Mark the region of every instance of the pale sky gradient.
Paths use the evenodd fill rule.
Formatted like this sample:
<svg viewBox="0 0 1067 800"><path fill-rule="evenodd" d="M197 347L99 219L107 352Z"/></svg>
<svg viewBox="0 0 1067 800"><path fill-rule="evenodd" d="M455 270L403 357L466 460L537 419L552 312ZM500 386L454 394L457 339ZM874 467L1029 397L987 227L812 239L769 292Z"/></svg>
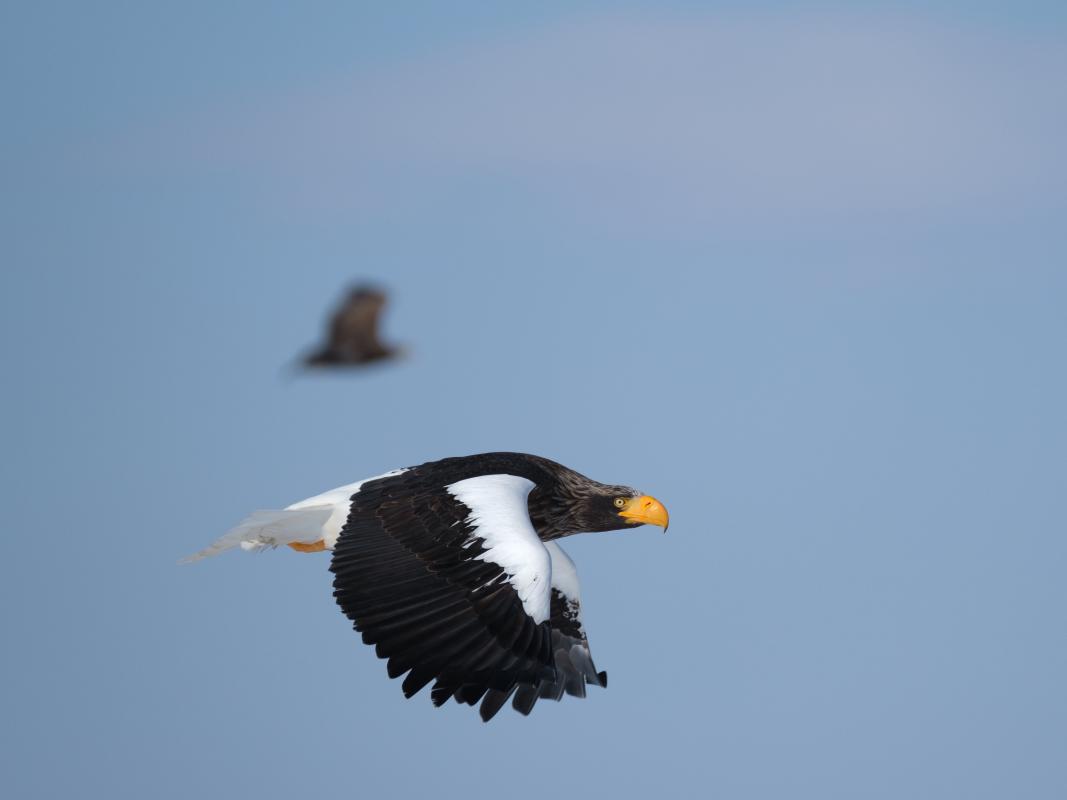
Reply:
<svg viewBox="0 0 1067 800"><path fill-rule="evenodd" d="M0 10L2 315L6 385L2 432L8 552L0 567L0 609L6 641L0 696L0 792L5 797L179 797L410 796L539 798L549 796L781 798L1061 798L1067 795L1067 535L1067 157L1067 18L1060 4L781 4L627 3L413 4L407 12L345 3L245 4L42 3ZM176 565L254 509L278 506L398 466L495 448L536 451L602 480L640 486L669 505L672 530L583 536L565 543L581 574L591 646L611 688L482 725L470 709L405 699L333 604L326 557L280 552ZM363 375L285 379L283 368L319 335L323 315L350 281L366 277L394 290L387 334L412 350L406 362Z"/></svg>

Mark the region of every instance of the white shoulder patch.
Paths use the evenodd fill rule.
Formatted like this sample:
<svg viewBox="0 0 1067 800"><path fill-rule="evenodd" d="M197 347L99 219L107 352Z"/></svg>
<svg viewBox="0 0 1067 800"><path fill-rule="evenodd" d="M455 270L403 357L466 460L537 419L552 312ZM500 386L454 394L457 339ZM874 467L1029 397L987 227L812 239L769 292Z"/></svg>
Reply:
<svg viewBox="0 0 1067 800"><path fill-rule="evenodd" d="M445 487L450 494L470 509L468 520L486 550L478 558L500 565L508 574L510 583L518 595L527 614L538 624L550 618L552 563L549 553L533 528L527 509L527 497L536 484L527 479L507 474L494 474L462 480Z"/></svg>

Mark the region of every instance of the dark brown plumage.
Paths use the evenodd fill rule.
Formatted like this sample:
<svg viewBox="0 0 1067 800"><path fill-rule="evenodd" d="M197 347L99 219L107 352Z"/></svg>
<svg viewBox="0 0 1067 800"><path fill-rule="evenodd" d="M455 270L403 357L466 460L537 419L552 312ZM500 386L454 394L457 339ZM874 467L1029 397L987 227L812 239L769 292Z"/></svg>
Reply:
<svg viewBox="0 0 1067 800"><path fill-rule="evenodd" d="M392 358L399 354L399 349L382 343L378 337L379 319L388 299L382 291L368 286L360 286L352 289L343 303L332 316L329 326L327 342L303 361L306 366L324 367L346 367L359 366Z"/></svg>
<svg viewBox="0 0 1067 800"><path fill-rule="evenodd" d="M381 658L387 659L390 677L405 675L402 689L408 698L432 682L431 698L436 706L452 699L475 706L481 700L480 716L488 721L509 699L516 710L528 715L538 698L584 697L586 684L607 687L607 675L595 668L580 618L576 575L573 564L553 541L581 531L621 530L650 522L666 527L666 511L654 500L629 487L598 483L554 461L521 453L488 453L431 462L364 483L351 496L347 519L334 549L331 566L337 603ZM553 549L543 553L545 573L528 575L525 561L502 566L499 558L522 537L519 519L526 519L530 536ZM540 582L547 606L539 611L526 593ZM506 490L517 483L526 487L518 497L509 497ZM510 506L514 517L498 516Z"/></svg>
<svg viewBox="0 0 1067 800"><path fill-rule="evenodd" d="M481 718L489 721L509 700L516 710L528 715L539 698L585 697L587 685L607 687L607 675L595 667L582 622L578 570L556 540L581 532L625 530L648 523L667 529L668 513L659 501L628 486L602 484L549 459L522 453L495 452L441 459L345 485L278 510L258 510L191 560L236 548L255 550L286 545L302 553L330 552L336 602L363 638L386 661L389 677L402 677L402 692L409 698L428 685L435 706L453 699L479 708Z"/></svg>

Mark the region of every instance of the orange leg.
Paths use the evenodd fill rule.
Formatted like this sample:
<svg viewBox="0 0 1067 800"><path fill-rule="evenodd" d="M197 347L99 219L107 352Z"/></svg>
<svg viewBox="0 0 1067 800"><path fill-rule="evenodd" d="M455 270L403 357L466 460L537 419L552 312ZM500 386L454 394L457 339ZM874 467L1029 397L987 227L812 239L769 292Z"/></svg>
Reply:
<svg viewBox="0 0 1067 800"><path fill-rule="evenodd" d="M292 542L288 546L297 551L306 553L315 552L320 552L326 550L324 540L318 540L318 541L311 543Z"/></svg>

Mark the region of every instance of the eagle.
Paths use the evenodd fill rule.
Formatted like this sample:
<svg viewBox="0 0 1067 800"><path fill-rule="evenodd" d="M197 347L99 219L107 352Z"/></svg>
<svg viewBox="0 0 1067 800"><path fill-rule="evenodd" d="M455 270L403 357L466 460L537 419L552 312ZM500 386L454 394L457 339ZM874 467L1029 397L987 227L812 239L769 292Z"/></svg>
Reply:
<svg viewBox="0 0 1067 800"><path fill-rule="evenodd" d="M452 699L479 708L480 717L487 722L509 701L521 714L529 714L539 698L585 697L587 685L607 687L607 675L595 667L583 625L577 570L557 541L575 533L623 530L650 523L667 530L669 514L661 502L628 486L602 484L547 458L522 453L494 452L432 461L336 488L279 510L256 511L207 548L187 559L195 560L234 548L258 550L285 545L302 553L331 551L334 597L366 644L373 645L392 679L404 676L401 689L408 698L432 683L430 694L435 707Z"/></svg>
<svg viewBox="0 0 1067 800"><path fill-rule="evenodd" d="M387 302L387 296L380 290L366 285L351 288L344 301L336 310L330 320L327 341L319 348L304 358L304 365L315 367L344 367L359 366L392 358L400 353L400 349L383 343L378 339L378 329L381 313Z"/></svg>

